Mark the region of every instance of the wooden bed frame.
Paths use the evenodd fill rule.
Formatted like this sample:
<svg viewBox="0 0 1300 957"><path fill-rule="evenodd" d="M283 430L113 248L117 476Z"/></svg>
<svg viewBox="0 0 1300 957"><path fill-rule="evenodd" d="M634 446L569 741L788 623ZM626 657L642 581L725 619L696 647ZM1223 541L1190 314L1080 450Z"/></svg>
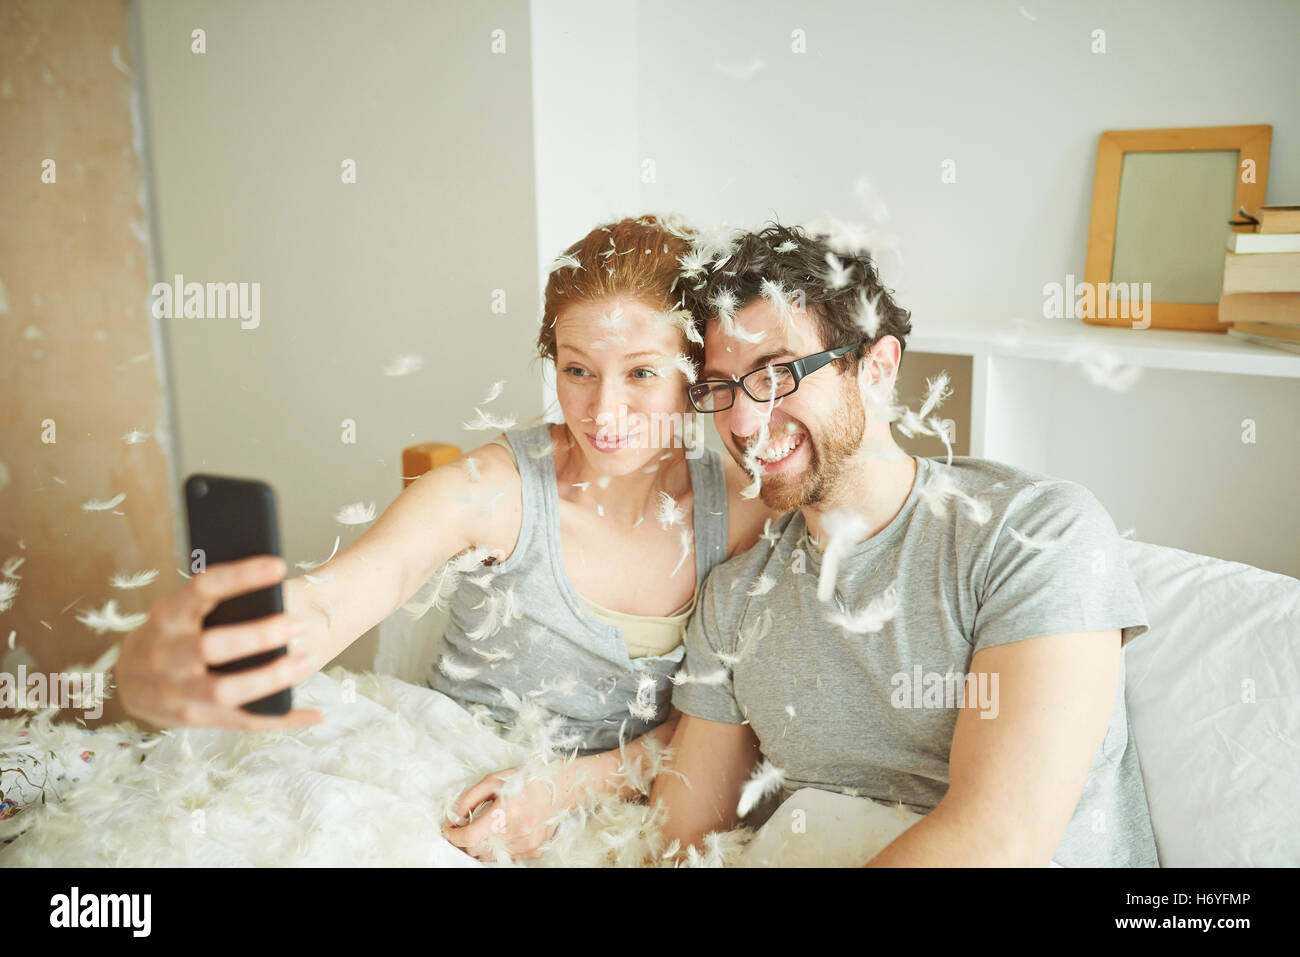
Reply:
<svg viewBox="0 0 1300 957"><path fill-rule="evenodd" d="M462 454L462 450L457 446L443 443L429 442L403 448L401 464L402 468L401 475L404 489L426 472L455 460Z"/></svg>

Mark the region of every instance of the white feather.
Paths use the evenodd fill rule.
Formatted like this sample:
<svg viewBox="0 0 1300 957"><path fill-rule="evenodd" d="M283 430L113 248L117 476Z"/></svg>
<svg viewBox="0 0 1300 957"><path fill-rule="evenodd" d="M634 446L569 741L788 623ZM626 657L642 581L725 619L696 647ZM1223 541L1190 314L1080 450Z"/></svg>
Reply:
<svg viewBox="0 0 1300 957"><path fill-rule="evenodd" d="M514 418L505 416L496 416L485 412L480 408L475 408L476 417L473 421L461 423L466 430L488 430L507 431L513 428L517 422Z"/></svg>
<svg viewBox="0 0 1300 957"><path fill-rule="evenodd" d="M853 267L845 267L833 252L827 252L825 258L828 268L824 281L828 289L837 290L845 287L851 282Z"/></svg>
<svg viewBox="0 0 1300 957"><path fill-rule="evenodd" d="M88 511L101 511L113 509L117 505L121 503L126 497L125 493L120 493L110 500L104 501L91 500L86 502L81 505L82 509Z"/></svg>
<svg viewBox="0 0 1300 957"><path fill-rule="evenodd" d="M550 266L548 272L552 273L564 268L569 268L579 270L583 268L576 255L565 253L556 257Z"/></svg>
<svg viewBox="0 0 1300 957"><path fill-rule="evenodd" d="M680 533L681 554L678 561L670 575L675 575L682 566L685 561L690 555L693 541L693 529L689 526L684 526Z"/></svg>
<svg viewBox="0 0 1300 957"><path fill-rule="evenodd" d="M691 313L684 308L670 311L655 313L655 319L657 323L674 327L678 329L684 334L688 341L702 346L704 343Z"/></svg>
<svg viewBox="0 0 1300 957"><path fill-rule="evenodd" d="M123 632L130 632L144 624L148 619L148 613L141 613L130 615L122 615L116 610L116 600L109 600L102 610L88 610L77 616L77 621L101 634L106 631Z"/></svg>
<svg viewBox="0 0 1300 957"><path fill-rule="evenodd" d="M868 299L865 290L861 290L858 294L853 321L861 329L868 339L874 340L878 334L882 320L877 307L883 292L878 294L874 299Z"/></svg>
<svg viewBox="0 0 1300 957"><path fill-rule="evenodd" d="M1034 539L1021 533L1015 529L1008 526L1008 531L1015 540L1024 546L1034 550L1045 550L1053 547L1058 543L1058 539Z"/></svg>
<svg viewBox="0 0 1300 957"><path fill-rule="evenodd" d="M678 507L675 499L665 491L659 491L659 503L656 518L663 529L668 530L672 525L683 523L686 517L684 511Z"/></svg>
<svg viewBox="0 0 1300 957"><path fill-rule="evenodd" d="M698 375L695 363L686 354L678 353L672 361L672 367L681 372L689 384L695 383Z"/></svg>
<svg viewBox="0 0 1300 957"><path fill-rule="evenodd" d="M785 772L771 763L765 757L742 788L740 799L737 808L737 815L743 817L766 796L781 789L784 783Z"/></svg>
<svg viewBox="0 0 1300 957"><path fill-rule="evenodd" d="M367 503L357 502L341 507L334 515L335 520L341 524L348 525L355 525L368 523L375 519L375 502Z"/></svg>
<svg viewBox="0 0 1300 957"><path fill-rule="evenodd" d="M158 569L142 571L129 576L122 573L115 574L110 581L110 586L121 589L131 589L143 587L151 583L158 575Z"/></svg>
<svg viewBox="0 0 1300 957"><path fill-rule="evenodd" d="M328 563L334 556L337 553L340 541L340 537L336 535L336 539L330 555L327 559L321 562L315 562L307 561L295 563L297 568L308 570L312 570L324 564Z"/></svg>
<svg viewBox="0 0 1300 957"><path fill-rule="evenodd" d="M826 618L829 623L840 627L847 632L854 634L874 633L879 631L896 616L899 606L896 583L891 583L882 593L871 600L857 612L838 611L827 614Z"/></svg>
<svg viewBox="0 0 1300 957"><path fill-rule="evenodd" d="M823 526L827 534L827 542L824 548L819 576L817 594L820 601L829 601L834 591L840 558L849 552L858 543L866 538L871 530L868 521L858 512L840 508L831 511L823 518Z"/></svg>
<svg viewBox="0 0 1300 957"><path fill-rule="evenodd" d="M391 359L384 369L383 374L387 376L404 376L420 370L423 366L423 358L416 354L400 354Z"/></svg>
<svg viewBox="0 0 1300 957"><path fill-rule="evenodd" d="M0 613L6 612L12 606L18 592L18 585L10 581L0 581Z"/></svg>

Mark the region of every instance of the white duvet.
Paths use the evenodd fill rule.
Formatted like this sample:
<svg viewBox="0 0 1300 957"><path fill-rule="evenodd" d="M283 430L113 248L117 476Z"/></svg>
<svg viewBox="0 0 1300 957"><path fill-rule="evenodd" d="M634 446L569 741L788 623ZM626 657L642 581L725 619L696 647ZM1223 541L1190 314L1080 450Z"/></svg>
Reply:
<svg viewBox="0 0 1300 957"><path fill-rule="evenodd" d="M27 805L0 822L0 839L18 836L0 847L0 866L482 866L442 837L440 827L459 794L491 771L518 765L541 767L547 756L542 734L517 732L508 741L439 692L385 675L352 673L340 667L312 676L295 689L295 706L320 708L326 720L313 727L273 735L188 727L151 736L126 723L92 731L42 720L0 722L0 769L10 769L0 785L24 796ZM555 838L536 866L635 866L648 856L663 859L656 817L644 803L601 800L589 808L565 814ZM735 861L753 832L739 830L712 838L690 864L719 865ZM44 782L47 800L41 805L32 788ZM27 773L23 780L11 773L19 757ZM17 737L20 726L31 730L26 738Z"/></svg>

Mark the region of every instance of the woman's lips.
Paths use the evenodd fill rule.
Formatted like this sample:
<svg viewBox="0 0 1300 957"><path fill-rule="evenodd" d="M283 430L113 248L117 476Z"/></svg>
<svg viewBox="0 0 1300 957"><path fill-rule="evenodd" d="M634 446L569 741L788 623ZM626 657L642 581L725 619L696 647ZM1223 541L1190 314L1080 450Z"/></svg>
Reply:
<svg viewBox="0 0 1300 957"><path fill-rule="evenodd" d="M606 437L602 437L586 432L586 436L591 443L598 451L607 452L611 452L626 448L629 446L629 436L623 436L615 438Z"/></svg>

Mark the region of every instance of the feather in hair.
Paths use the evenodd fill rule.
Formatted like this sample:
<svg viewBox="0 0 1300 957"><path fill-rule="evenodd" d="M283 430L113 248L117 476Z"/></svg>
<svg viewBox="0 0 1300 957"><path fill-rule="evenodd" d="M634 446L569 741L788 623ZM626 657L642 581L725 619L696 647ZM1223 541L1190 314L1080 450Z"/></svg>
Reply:
<svg viewBox="0 0 1300 957"><path fill-rule="evenodd" d="M882 320L877 307L883 292L877 294L876 299L868 299L864 289L858 292L856 307L853 317L853 321L869 339L873 340L877 337Z"/></svg>
<svg viewBox="0 0 1300 957"><path fill-rule="evenodd" d="M584 269L577 257L572 254L565 253L556 257L549 268L548 273L553 273L563 268L569 268L577 270Z"/></svg>
<svg viewBox="0 0 1300 957"><path fill-rule="evenodd" d="M837 290L845 287L851 282L853 266L845 267L833 252L827 252L825 258L828 268L827 272L824 277L824 281L828 289Z"/></svg>
<svg viewBox="0 0 1300 957"><path fill-rule="evenodd" d="M749 343L757 343L765 337L765 331L750 332L739 325L735 320L735 314L738 308L738 298L733 290L724 288L717 293L710 302L711 307L717 316L725 334Z"/></svg>
<svg viewBox="0 0 1300 957"><path fill-rule="evenodd" d="M760 293L762 297L771 303L778 311L781 323L792 325L793 319L790 302L781 282L763 278L760 282Z"/></svg>

